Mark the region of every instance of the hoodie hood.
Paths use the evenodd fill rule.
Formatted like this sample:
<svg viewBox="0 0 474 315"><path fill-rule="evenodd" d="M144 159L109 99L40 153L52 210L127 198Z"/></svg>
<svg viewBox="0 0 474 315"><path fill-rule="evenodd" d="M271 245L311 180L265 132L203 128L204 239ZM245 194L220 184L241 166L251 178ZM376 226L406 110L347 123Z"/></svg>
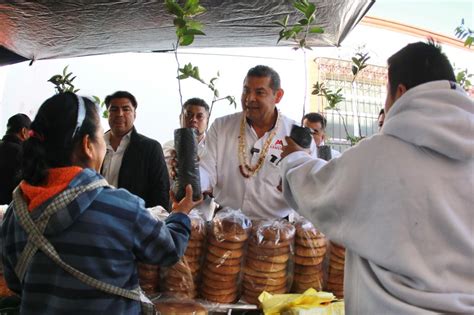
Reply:
<svg viewBox="0 0 474 315"><path fill-rule="evenodd" d="M474 103L460 86L450 81L433 81L415 87L409 90L395 102L386 115L381 133L393 136L417 146L427 148L452 159L463 161L473 159L474 153Z"/></svg>
<svg viewBox="0 0 474 315"><path fill-rule="evenodd" d="M43 235L54 235L60 233L71 226L75 221L90 205L97 197L104 187L100 187L83 193L79 195L72 201L63 208L59 210L50 217L48 224ZM92 182L103 179L103 177L95 171L91 169L84 169L74 177L67 186L64 191L75 187L88 185ZM31 216L35 221L39 218L46 208L57 196L54 196L35 209L31 212Z"/></svg>

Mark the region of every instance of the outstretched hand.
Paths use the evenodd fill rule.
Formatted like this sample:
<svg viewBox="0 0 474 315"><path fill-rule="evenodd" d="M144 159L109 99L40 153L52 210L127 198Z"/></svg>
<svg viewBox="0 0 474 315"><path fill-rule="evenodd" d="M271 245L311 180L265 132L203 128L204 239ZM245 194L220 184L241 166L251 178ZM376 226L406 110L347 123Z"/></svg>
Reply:
<svg viewBox="0 0 474 315"><path fill-rule="evenodd" d="M283 145L282 148L281 158L283 158L292 153L298 151L302 151L307 152L307 150L306 150L300 146L291 138L287 136L285 139L287 143L287 146Z"/></svg>
<svg viewBox="0 0 474 315"><path fill-rule="evenodd" d="M170 190L170 199L172 202L172 212L178 212L187 214L194 208L203 201L202 195L199 200L195 201L193 201L193 191L192 187L189 183L185 189L185 196L182 200L178 201L173 191Z"/></svg>

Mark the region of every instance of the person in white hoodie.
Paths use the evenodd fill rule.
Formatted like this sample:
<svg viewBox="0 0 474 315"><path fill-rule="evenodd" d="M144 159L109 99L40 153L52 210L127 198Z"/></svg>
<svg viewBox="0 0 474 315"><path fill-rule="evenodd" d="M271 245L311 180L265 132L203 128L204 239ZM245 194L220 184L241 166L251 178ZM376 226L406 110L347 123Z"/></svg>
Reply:
<svg viewBox="0 0 474 315"><path fill-rule="evenodd" d="M344 289L346 314L474 314L474 175L474 102L455 81L453 70L446 56L433 44L419 42L408 45L388 59L388 82L385 108L386 118L380 133L362 141L356 146L344 152L340 157L329 162L313 158L287 137L288 145L283 148L282 172L284 196L292 207L315 224L332 240L344 245L346 249Z"/></svg>

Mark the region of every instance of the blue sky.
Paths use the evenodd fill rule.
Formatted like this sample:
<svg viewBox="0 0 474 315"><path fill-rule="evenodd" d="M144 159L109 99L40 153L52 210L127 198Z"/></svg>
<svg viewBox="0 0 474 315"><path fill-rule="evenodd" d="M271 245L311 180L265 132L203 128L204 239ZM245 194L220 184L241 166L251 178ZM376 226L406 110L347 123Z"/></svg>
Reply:
<svg viewBox="0 0 474 315"><path fill-rule="evenodd" d="M454 29L460 25L462 17L465 21L465 24L471 28L474 28L474 0L388 0L376 0L375 4L371 8L367 15L370 16L379 17L400 22L406 24L419 27L428 30L450 36L454 36Z"/></svg>

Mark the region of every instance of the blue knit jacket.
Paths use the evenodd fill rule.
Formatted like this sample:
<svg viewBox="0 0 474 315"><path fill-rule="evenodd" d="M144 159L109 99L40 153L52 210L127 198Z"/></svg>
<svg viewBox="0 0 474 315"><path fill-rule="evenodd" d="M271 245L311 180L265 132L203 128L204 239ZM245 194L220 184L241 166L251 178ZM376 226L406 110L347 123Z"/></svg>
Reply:
<svg viewBox="0 0 474 315"><path fill-rule="evenodd" d="M190 229L190 221L186 214L171 214L164 222L156 219L145 209L143 200L122 189L115 189L106 187L93 190L82 194L65 208L57 212L50 220L44 234L56 249L63 260L79 270L97 279L125 289L132 289L138 286L137 262L167 266L174 264L183 255L189 239ZM13 272L18 259L26 243L27 236L20 226L10 205L5 215L1 230L3 253L4 275L10 289L21 295L21 314L50 315L62 314L75 315L124 314L131 315L140 313L140 306L138 302L98 291L74 278L53 262L40 251L36 253L22 283ZM72 180L68 188L86 184L101 178L101 175L90 169L85 169ZM32 217L37 218L48 204L49 200L32 212Z"/></svg>

